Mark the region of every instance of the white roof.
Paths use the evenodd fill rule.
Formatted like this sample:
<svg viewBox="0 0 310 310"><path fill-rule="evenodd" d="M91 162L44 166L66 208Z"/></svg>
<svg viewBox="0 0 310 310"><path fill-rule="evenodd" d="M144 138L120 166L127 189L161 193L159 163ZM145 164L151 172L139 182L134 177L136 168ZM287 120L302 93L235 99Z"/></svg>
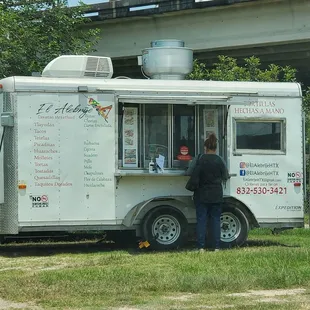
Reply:
<svg viewBox="0 0 310 310"><path fill-rule="evenodd" d="M99 89L102 91L115 91L123 94L128 91L135 92L151 92L155 93L160 92L182 93L189 92L194 93L198 95L206 92L210 93L215 92L217 95L230 93L243 95L250 94L255 94L259 96L265 96L298 97L302 96L300 84L296 83L274 82L236 82L214 81L173 80L159 80L125 79L93 79L81 78L77 79L36 77L10 77L0 80L0 82L3 86L3 90L9 92L30 91L73 92L77 92L79 86L87 86L89 92L94 92Z"/></svg>

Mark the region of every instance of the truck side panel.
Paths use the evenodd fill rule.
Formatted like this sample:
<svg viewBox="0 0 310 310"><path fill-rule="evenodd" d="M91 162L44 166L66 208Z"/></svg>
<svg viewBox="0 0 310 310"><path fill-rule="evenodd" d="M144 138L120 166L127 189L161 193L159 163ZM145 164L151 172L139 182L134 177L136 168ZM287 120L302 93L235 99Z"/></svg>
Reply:
<svg viewBox="0 0 310 310"><path fill-rule="evenodd" d="M230 195L241 201L251 209L260 224L264 226L274 223L296 223L292 226L303 226L303 135L301 98L261 98L248 106L234 106L230 108L229 135L229 171L237 176L230 178Z"/></svg>
<svg viewBox="0 0 310 310"><path fill-rule="evenodd" d="M92 225L115 224L115 186L114 182L115 162L115 113L114 96L110 94L103 95L75 93L20 93L18 97L18 147L19 183L26 185L26 189L19 189L18 216L20 226L65 225Z"/></svg>
<svg viewBox="0 0 310 310"><path fill-rule="evenodd" d="M189 177L183 176L162 176L160 175L152 176L145 175L147 176L134 177L123 177L120 181L116 193L116 215L119 220L123 220L129 211L135 206L144 201L146 201L155 197L170 197L171 199L174 197L191 196L191 193L184 188ZM187 206L190 210L195 210L192 203ZM193 217L195 217L195 212L193 212ZM187 219L191 221L191 218Z"/></svg>

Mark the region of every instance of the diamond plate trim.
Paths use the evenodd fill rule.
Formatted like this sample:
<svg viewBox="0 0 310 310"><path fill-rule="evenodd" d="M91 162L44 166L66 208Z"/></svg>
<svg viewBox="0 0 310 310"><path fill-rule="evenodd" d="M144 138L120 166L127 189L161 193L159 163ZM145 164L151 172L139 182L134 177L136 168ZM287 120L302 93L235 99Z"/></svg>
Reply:
<svg viewBox="0 0 310 310"><path fill-rule="evenodd" d="M0 234L18 234L18 190L17 192L18 184L18 150L17 146L18 136L18 128L15 123L14 127L6 127L3 147L4 155L4 204L1 204L0 209ZM16 94L4 93L4 99L3 112L13 112L15 120L17 119Z"/></svg>

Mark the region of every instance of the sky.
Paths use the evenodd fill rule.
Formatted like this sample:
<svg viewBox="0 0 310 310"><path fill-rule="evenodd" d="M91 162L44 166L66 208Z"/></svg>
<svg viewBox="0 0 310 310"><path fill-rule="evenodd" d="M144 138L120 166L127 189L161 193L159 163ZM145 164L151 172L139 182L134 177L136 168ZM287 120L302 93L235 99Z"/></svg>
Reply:
<svg viewBox="0 0 310 310"><path fill-rule="evenodd" d="M83 3L88 4L93 4L100 3L109 2L109 0L82 0ZM68 5L71 6L76 6L79 2L79 0L68 0ZM158 7L158 5L151 5L147 6L141 6L137 9L140 9ZM211 1L209 0L195 0L196 2L199 1ZM137 10L136 8L131 8L130 10L132 11Z"/></svg>
<svg viewBox="0 0 310 310"><path fill-rule="evenodd" d="M99 3L108 2L108 0L84 0L81 2L84 2L86 4L92 4ZM68 0L69 6L76 6L78 4L79 0Z"/></svg>

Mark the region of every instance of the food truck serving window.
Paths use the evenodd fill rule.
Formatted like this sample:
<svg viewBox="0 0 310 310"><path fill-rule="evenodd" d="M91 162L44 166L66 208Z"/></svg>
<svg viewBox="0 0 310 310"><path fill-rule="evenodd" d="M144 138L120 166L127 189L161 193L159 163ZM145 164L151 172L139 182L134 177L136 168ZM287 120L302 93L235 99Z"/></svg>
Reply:
<svg viewBox="0 0 310 310"><path fill-rule="evenodd" d="M235 151L239 153L253 153L257 154L257 152L261 151L266 154L283 153L285 152L285 124L284 120L263 120L235 119Z"/></svg>
<svg viewBox="0 0 310 310"><path fill-rule="evenodd" d="M155 159L160 155L165 156L164 166L165 168L169 167L176 168L184 167L195 155L195 106L179 105L167 105L161 104L159 105L144 105L144 156L143 160L144 164L144 168L146 168L151 160L155 161Z"/></svg>
<svg viewBox="0 0 310 310"><path fill-rule="evenodd" d="M173 168L181 167L187 164L195 155L195 107L191 106L183 105L174 105L173 108L172 118L173 126L173 137L172 135L173 143L173 156Z"/></svg>
<svg viewBox="0 0 310 310"><path fill-rule="evenodd" d="M168 105L145 105L145 111L144 142L144 157L145 161L155 160L155 158L160 154L165 157L165 167L167 167L168 153L168 144L169 124L168 109Z"/></svg>
<svg viewBox="0 0 310 310"><path fill-rule="evenodd" d="M150 162L155 160L160 155L164 156L164 168L184 169L188 167L189 163L197 153L203 152L203 144L205 139L210 132L214 132L221 135L219 128L222 123L223 114L222 107L206 105L197 106L182 104L137 104L124 102L119 104L118 108L119 112L118 120L119 124L118 128L119 136L118 143L119 167L124 168L148 169Z"/></svg>

